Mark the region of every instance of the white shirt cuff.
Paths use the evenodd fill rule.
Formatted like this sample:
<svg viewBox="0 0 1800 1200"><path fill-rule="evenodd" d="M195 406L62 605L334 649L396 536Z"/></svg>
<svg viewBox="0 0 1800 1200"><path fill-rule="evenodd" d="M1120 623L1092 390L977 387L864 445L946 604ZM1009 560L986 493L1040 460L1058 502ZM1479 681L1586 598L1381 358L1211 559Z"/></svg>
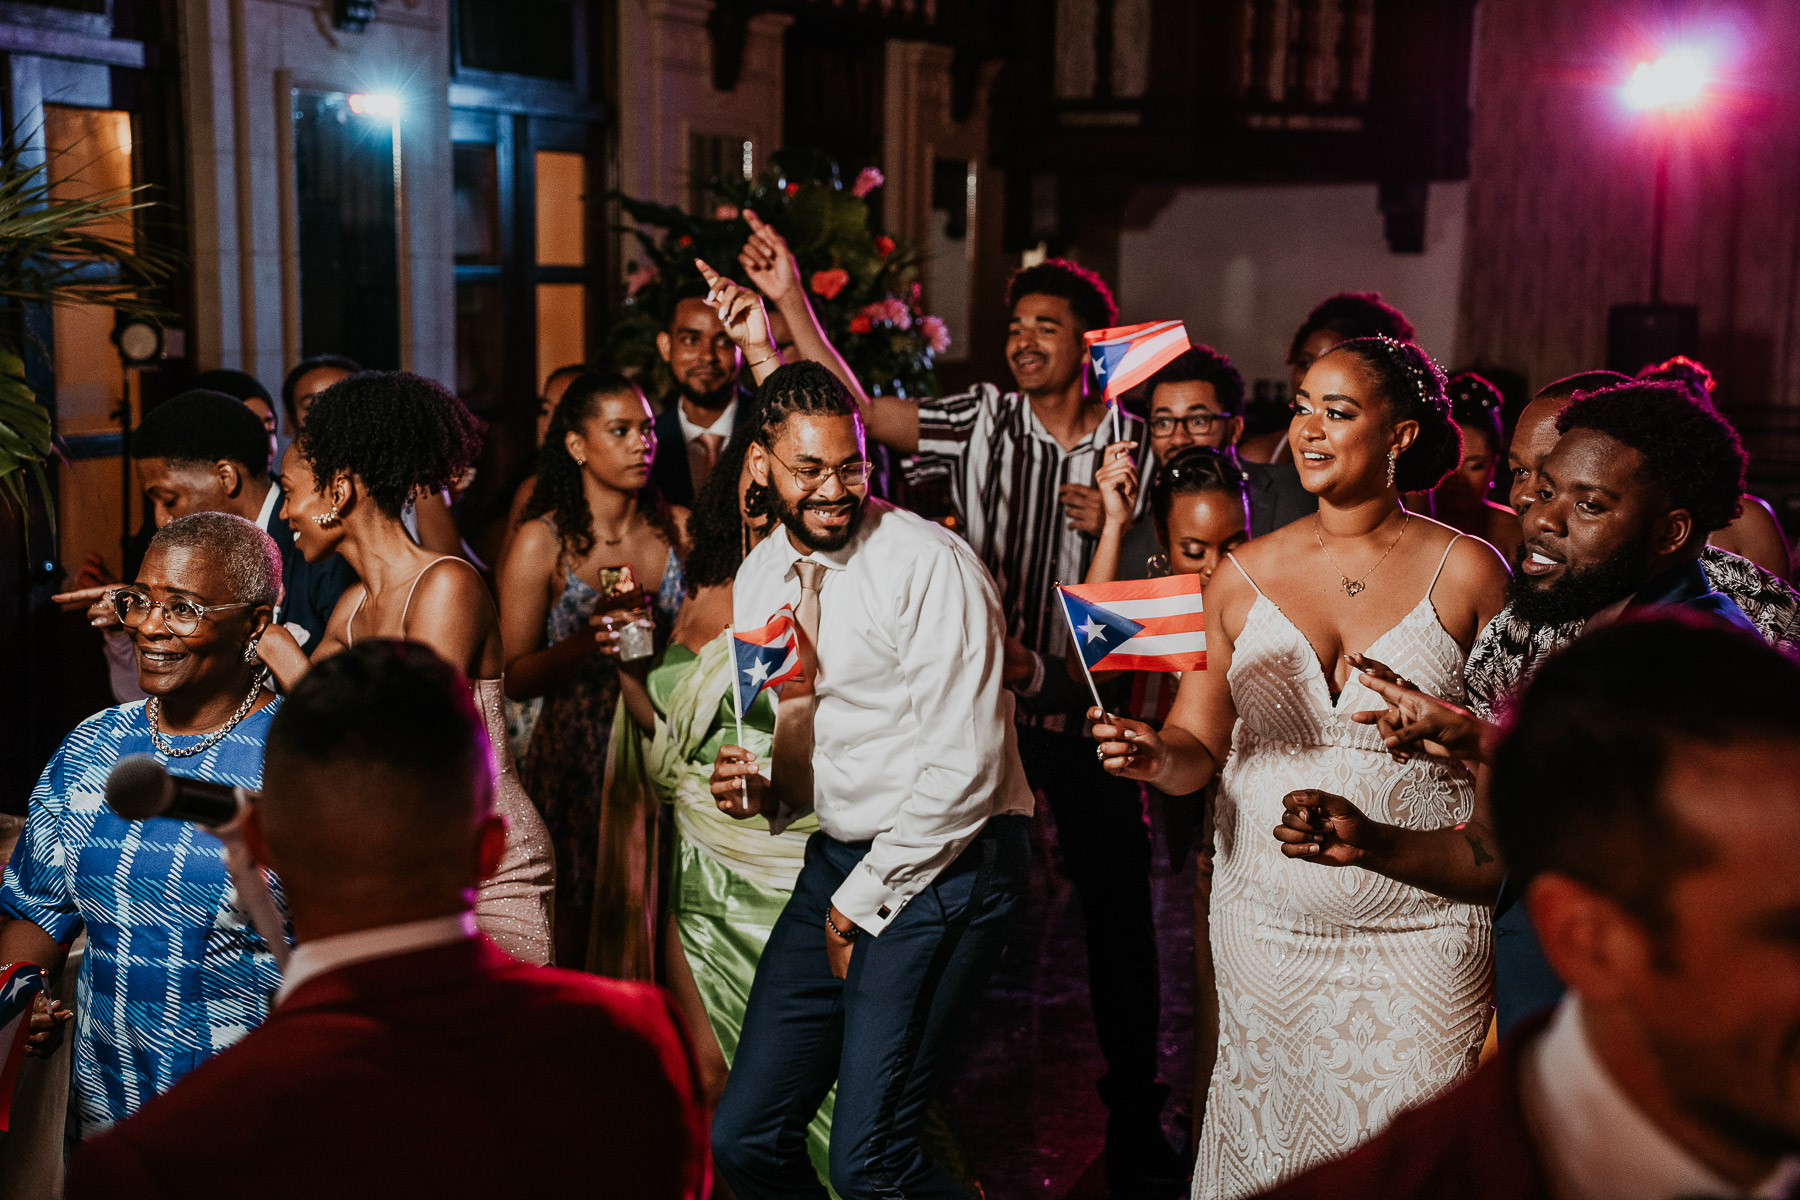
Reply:
<svg viewBox="0 0 1800 1200"><path fill-rule="evenodd" d="M840 912L871 936L878 936L907 903L908 899L887 886L871 869L860 863L850 873L833 896L832 903Z"/></svg>

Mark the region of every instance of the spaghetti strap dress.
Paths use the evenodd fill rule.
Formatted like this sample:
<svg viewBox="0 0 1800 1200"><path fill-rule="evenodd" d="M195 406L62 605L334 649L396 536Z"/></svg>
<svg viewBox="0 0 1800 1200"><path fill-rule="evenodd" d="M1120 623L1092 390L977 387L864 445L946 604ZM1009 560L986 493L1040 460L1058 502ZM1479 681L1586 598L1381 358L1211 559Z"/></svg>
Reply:
<svg viewBox="0 0 1800 1200"><path fill-rule="evenodd" d="M1403 764L1390 757L1376 728L1352 722L1349 714L1381 704L1354 676L1335 699L1311 643L1258 587L1226 676L1239 718L1216 800L1214 874L1209 923L1219 1009L1219 1042L1207 1097L1193 1186L1196 1200L1228 1200L1258 1194L1303 1171L1348 1153L1386 1126L1397 1114L1449 1089L1473 1071L1485 1034L1493 977L1491 923L1487 907L1454 902L1359 868L1332 868L1284 856L1270 831L1281 822L1286 793L1313 788L1343 795L1374 819L1417 829L1439 828L1469 819L1474 789L1463 775L1423 759ZM1439 622L1429 586L1417 605L1366 650L1432 695L1462 702L1464 651Z"/></svg>
<svg viewBox="0 0 1800 1200"><path fill-rule="evenodd" d="M519 766L525 788L542 813L555 854L559 899L585 909L594 904L602 803L613 721L619 698L617 668L609 659L595 654L571 683L547 696ZM553 645L586 627L599 599L596 589L569 570L561 595L546 616L545 645ZM687 590L680 561L672 547L651 605L660 632L666 634Z"/></svg>
<svg viewBox="0 0 1800 1200"><path fill-rule="evenodd" d="M546 966L552 961L552 921L555 890L555 864L550 839L541 816L523 790L506 735L503 677L471 680L473 695L485 725L495 770L494 810L507 821L506 848L495 872L481 884L476 907L477 924L483 934L522 962ZM422 576L442 561L464 562L454 556L443 556L430 562L414 580L402 612L402 628L413 596ZM347 641L353 645L355 621L367 596L366 588L347 624Z"/></svg>

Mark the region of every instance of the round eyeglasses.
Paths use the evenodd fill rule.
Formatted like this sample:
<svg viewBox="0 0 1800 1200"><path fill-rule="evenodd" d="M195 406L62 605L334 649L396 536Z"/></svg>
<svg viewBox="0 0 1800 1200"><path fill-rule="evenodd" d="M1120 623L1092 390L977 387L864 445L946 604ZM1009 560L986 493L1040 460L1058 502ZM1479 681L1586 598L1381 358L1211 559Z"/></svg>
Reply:
<svg viewBox="0 0 1800 1200"><path fill-rule="evenodd" d="M128 628L138 628L148 620L152 611L159 608L163 611L165 624L170 633L178 637L190 636L196 632L202 620L215 613L254 606L251 601L204 605L178 598L157 602L141 591L122 587L108 594L121 624Z"/></svg>
<svg viewBox="0 0 1800 1200"><path fill-rule="evenodd" d="M803 492L810 493L822 487L831 476L835 475L847 490L861 490L867 486L872 463L866 460L840 464L834 467L807 465L796 468L768 449L769 455L782 465L796 480Z"/></svg>

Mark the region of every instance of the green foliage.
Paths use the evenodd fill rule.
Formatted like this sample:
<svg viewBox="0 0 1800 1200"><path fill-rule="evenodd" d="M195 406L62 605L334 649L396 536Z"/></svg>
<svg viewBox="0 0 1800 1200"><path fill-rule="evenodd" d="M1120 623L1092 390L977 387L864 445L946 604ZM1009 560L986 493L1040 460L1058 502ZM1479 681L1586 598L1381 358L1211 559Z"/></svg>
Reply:
<svg viewBox="0 0 1800 1200"><path fill-rule="evenodd" d="M918 397L935 393L933 334L940 351L948 343L941 322L920 310L919 253L870 227L869 207L863 196L880 184L879 176L865 177L846 187L835 162L821 151L800 149L776 152L768 169L755 180L736 178L710 181L709 190L717 202L712 215L695 216L681 209L620 195L614 196L630 223L621 228L639 243L625 297L606 337L609 363L645 381L652 395L665 394L673 384L654 344L680 298L707 291L693 262L696 257L749 286L737 259L750 231L740 212L748 207L785 238L796 258L808 298L833 343L870 393ZM846 273L841 288L833 288L835 270Z"/></svg>
<svg viewBox="0 0 1800 1200"><path fill-rule="evenodd" d="M0 140L0 494L23 515L27 510L27 475L49 513L53 503L45 465L54 451L48 408L27 384L23 367L26 335L23 315L25 308L71 304L102 304L131 315L158 316L150 291L176 268L176 257L168 251L120 242L97 231L115 227L120 219L150 207L143 187L124 188L75 199L56 196L50 177L55 157L45 158L16 131Z"/></svg>

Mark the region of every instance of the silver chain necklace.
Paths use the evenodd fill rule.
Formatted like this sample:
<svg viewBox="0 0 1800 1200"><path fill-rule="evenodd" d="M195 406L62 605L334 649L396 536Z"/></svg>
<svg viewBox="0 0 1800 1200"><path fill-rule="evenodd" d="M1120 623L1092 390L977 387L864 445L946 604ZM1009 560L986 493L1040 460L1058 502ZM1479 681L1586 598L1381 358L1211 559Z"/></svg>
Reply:
<svg viewBox="0 0 1800 1200"><path fill-rule="evenodd" d="M261 693L267 672L265 668L257 673L248 694L228 721L191 747L179 748L168 743L159 729L160 711L160 698L153 696L147 700L146 709L152 742L156 749L166 756L174 758L196 756L204 753L223 740L236 725L246 716Z"/></svg>

